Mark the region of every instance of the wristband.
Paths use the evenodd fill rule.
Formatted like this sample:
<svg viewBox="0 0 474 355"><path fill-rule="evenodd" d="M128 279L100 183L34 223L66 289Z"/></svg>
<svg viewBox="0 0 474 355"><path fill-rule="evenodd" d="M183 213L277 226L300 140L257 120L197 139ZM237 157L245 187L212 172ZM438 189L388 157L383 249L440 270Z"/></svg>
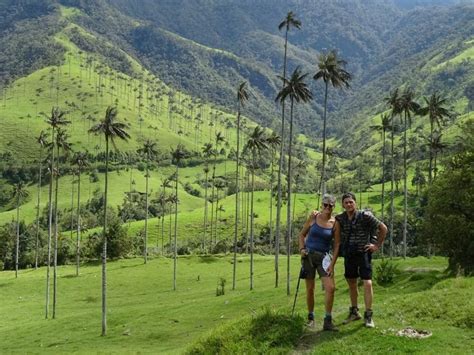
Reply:
<svg viewBox="0 0 474 355"><path fill-rule="evenodd" d="M300 252L304 250L306 250L306 248L300 248Z"/></svg>

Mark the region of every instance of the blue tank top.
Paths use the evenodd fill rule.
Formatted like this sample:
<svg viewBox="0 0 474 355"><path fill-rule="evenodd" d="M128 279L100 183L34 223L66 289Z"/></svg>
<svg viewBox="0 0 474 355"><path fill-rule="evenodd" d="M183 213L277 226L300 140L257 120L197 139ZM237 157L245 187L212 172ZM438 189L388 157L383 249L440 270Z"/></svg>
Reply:
<svg viewBox="0 0 474 355"><path fill-rule="evenodd" d="M317 251L325 253L330 251L331 247L332 235L332 228L327 228L321 227L315 222L311 227L305 242L305 247L311 251Z"/></svg>

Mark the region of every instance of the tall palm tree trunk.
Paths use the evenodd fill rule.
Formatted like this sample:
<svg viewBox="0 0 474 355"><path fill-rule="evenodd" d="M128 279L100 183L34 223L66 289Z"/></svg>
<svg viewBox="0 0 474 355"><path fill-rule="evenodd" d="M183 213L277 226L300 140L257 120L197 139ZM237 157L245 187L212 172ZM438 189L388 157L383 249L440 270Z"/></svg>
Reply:
<svg viewBox="0 0 474 355"><path fill-rule="evenodd" d="M45 305L45 318L48 319L49 313L50 289L50 275L51 253L52 226L53 205L52 200L53 183L54 175L53 171L54 167L54 126L52 129L52 138L53 146L51 150L50 173L49 191L48 196L49 196L48 217L48 231L47 264L46 286Z"/></svg>
<svg viewBox="0 0 474 355"><path fill-rule="evenodd" d="M147 259L148 251L147 253L148 233L148 211L149 207L148 194L149 171L149 158L147 158L146 173L146 190L145 203L146 207L145 216L145 225L144 246L144 252L143 250L144 258L144 264L147 264Z"/></svg>
<svg viewBox="0 0 474 355"><path fill-rule="evenodd" d="M246 198L246 221L247 219L246 225L246 229L247 243L248 247L250 245L249 240L250 236L249 232L250 224L250 215L249 211L251 207L250 206L250 199L251 195L250 191L247 190L252 187L251 186L251 179L249 171L247 174L246 180L247 178L246 185L247 189Z"/></svg>
<svg viewBox="0 0 474 355"><path fill-rule="evenodd" d="M170 247L169 251L171 254L172 240L172 235L173 231L172 226L172 206L170 206L169 209L169 249Z"/></svg>
<svg viewBox="0 0 474 355"><path fill-rule="evenodd" d="M254 225L254 180L256 163L255 160L255 153L254 151L252 162L253 166L252 168L251 187L250 210L250 290L253 290L254 262Z"/></svg>
<svg viewBox="0 0 474 355"><path fill-rule="evenodd" d="M205 175L205 197L204 216L204 224L203 243L203 253L205 249L206 239L207 230L208 216L208 172L206 172Z"/></svg>
<svg viewBox="0 0 474 355"><path fill-rule="evenodd" d="M216 200L215 217L215 221L214 226L215 231L214 233L215 239L215 243L216 245L218 241L217 240L218 234L217 236L218 225L219 219L218 221L219 203L219 188L216 188Z"/></svg>
<svg viewBox="0 0 474 355"><path fill-rule="evenodd" d="M56 175L55 182L55 188L54 211L54 245L53 268L53 303L52 318L55 319L56 315L57 290L57 264L58 242L58 201L59 179L59 145L57 148Z"/></svg>
<svg viewBox="0 0 474 355"><path fill-rule="evenodd" d="M274 173L274 151L272 148L272 155L271 153L272 159L271 165L270 180L270 194L269 215L270 213L269 220L269 238L270 248L272 243L273 243L273 247L275 248L275 242L273 239L273 193Z"/></svg>
<svg viewBox="0 0 474 355"><path fill-rule="evenodd" d="M390 215L390 258L394 257L393 256L393 252L394 244L393 246L394 222L394 190L395 172L395 168L394 163L395 165L394 152L394 134L395 126L392 117L391 139L391 189L390 210L391 210Z"/></svg>
<svg viewBox="0 0 474 355"><path fill-rule="evenodd" d="M289 134L288 155L288 163L287 186L287 247L287 295L290 295L290 268L291 246L291 231L292 227L291 214L291 187L292 169L291 165L292 151L292 144L293 122L293 111L294 101L292 98L291 102L290 113L290 130Z"/></svg>
<svg viewBox="0 0 474 355"><path fill-rule="evenodd" d="M325 194L326 192L326 185L325 187L326 181L325 175L326 155L326 126L327 108L328 86L328 82L325 82L325 91L324 104L323 125L323 146L322 150L323 150L322 164L322 168L320 186L320 194L321 196Z"/></svg>
<svg viewBox="0 0 474 355"><path fill-rule="evenodd" d="M18 278L19 256L19 228L20 224L19 219L19 207L20 205L19 196L17 196L16 207L16 244L15 263L15 278Z"/></svg>
<svg viewBox="0 0 474 355"><path fill-rule="evenodd" d="M432 120L430 120L430 137L429 164L429 174L428 179L429 185L431 185L433 178L433 149L432 145L433 141L433 133L434 129Z"/></svg>
<svg viewBox="0 0 474 355"><path fill-rule="evenodd" d="M39 171L38 192L37 201L36 222L35 251L35 271L38 267L39 235L40 231L39 224L40 209L41 193L42 171L42 166L41 162L42 158L42 149L40 149L40 156L39 158L40 162Z"/></svg>
<svg viewBox="0 0 474 355"><path fill-rule="evenodd" d="M407 221L408 203L407 180L407 113L405 113L404 122L404 213L403 236L403 258L406 258L407 242Z"/></svg>
<svg viewBox="0 0 474 355"><path fill-rule="evenodd" d="M384 213L385 193L385 159L386 149L385 134L385 130L386 129L382 128L382 136L383 140L382 153L382 188L381 215L381 219L384 223ZM382 255L384 255L384 246L382 243L381 250Z"/></svg>
<svg viewBox="0 0 474 355"><path fill-rule="evenodd" d="M240 103L237 118L237 134L236 166L235 185L236 183L235 204L235 219L234 232L233 269L233 273L232 290L235 290L236 286L236 266L237 262L236 258L237 252L238 230L238 225L239 217L238 219L239 211L239 163L240 137Z"/></svg>
<svg viewBox="0 0 474 355"><path fill-rule="evenodd" d="M215 188L215 165L216 163L214 162L212 178L212 182L211 199L211 209L210 216L211 214L210 225L210 242L211 250L214 242L213 235L214 213L214 200L215 192L214 194Z"/></svg>
<svg viewBox="0 0 474 355"><path fill-rule="evenodd" d="M178 170L179 170L178 166L178 162L177 161L176 172L176 184L175 191L176 195L175 208L174 232L174 259L173 280L173 290L176 290L177 265L177 231L178 209Z"/></svg>
<svg viewBox="0 0 474 355"><path fill-rule="evenodd" d="M80 262L80 242L81 226L80 205L81 183L81 170L79 167L78 174L78 189L77 194L78 192L77 199L77 225L76 234L77 232L76 239L76 276L79 276Z"/></svg>
<svg viewBox="0 0 474 355"><path fill-rule="evenodd" d="M109 152L109 139L106 135L106 165L105 180L104 203L103 240L102 263L102 332L101 336L106 336L107 332L107 273L107 222L107 206L108 184L108 174Z"/></svg>
<svg viewBox="0 0 474 355"><path fill-rule="evenodd" d="M277 179L277 202L275 236L275 287L279 287L279 257L281 225L282 192L282 178L283 164L284 154L285 120L285 100L281 104L282 108L281 121L281 136L282 138L280 146L280 153L278 170ZM288 33L288 26L285 33L284 55L283 72L283 78L286 78L287 53Z"/></svg>

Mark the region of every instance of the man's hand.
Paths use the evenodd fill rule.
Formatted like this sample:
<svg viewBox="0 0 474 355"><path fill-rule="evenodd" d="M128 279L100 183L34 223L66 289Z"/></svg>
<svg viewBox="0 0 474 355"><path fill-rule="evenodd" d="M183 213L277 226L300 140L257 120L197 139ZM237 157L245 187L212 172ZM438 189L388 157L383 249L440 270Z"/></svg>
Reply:
<svg viewBox="0 0 474 355"><path fill-rule="evenodd" d="M365 245L364 250L367 252L371 252L371 253L375 252L379 250L379 246L378 245L369 243L370 244Z"/></svg>
<svg viewBox="0 0 474 355"><path fill-rule="evenodd" d="M302 248L301 247L300 252L301 257L306 257L308 254L307 250L304 248Z"/></svg>

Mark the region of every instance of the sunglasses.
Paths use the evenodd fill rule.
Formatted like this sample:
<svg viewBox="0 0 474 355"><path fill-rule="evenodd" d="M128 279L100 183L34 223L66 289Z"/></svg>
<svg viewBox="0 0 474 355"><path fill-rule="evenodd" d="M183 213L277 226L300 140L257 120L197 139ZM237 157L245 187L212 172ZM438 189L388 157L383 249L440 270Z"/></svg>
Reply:
<svg viewBox="0 0 474 355"><path fill-rule="evenodd" d="M323 203L323 207L326 208L334 208L334 205L325 203Z"/></svg>

